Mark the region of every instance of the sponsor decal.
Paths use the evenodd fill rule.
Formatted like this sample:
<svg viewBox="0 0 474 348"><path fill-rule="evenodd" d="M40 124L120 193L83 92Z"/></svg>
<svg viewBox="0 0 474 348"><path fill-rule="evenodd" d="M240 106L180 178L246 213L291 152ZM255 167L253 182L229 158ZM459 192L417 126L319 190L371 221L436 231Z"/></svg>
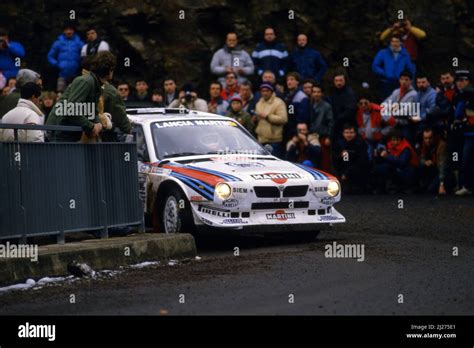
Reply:
<svg viewBox="0 0 474 348"><path fill-rule="evenodd" d="M323 221L330 221L339 220L340 218L336 216L328 215L322 215L321 217L320 215L320 220Z"/></svg>
<svg viewBox="0 0 474 348"><path fill-rule="evenodd" d="M156 122L154 123L156 128L168 128L179 127L200 126L231 126L236 127L237 125L234 121L211 120L181 120L179 121L170 121Z"/></svg>
<svg viewBox="0 0 474 348"><path fill-rule="evenodd" d="M201 220L208 225L212 225L213 223L213 222L203 217L201 217Z"/></svg>
<svg viewBox="0 0 474 348"><path fill-rule="evenodd" d="M248 193L248 189L247 188L243 188L235 187L232 189L233 193L243 194L247 194Z"/></svg>
<svg viewBox="0 0 474 348"><path fill-rule="evenodd" d="M227 218L222 221L222 224L247 224L249 223L241 218Z"/></svg>
<svg viewBox="0 0 474 348"><path fill-rule="evenodd" d="M151 165L149 164L140 163L138 166L138 169L139 173L149 173L151 169Z"/></svg>
<svg viewBox="0 0 474 348"><path fill-rule="evenodd" d="M222 205L227 208L234 208L238 206L239 205L239 201L236 199L229 199L225 201L223 201Z"/></svg>
<svg viewBox="0 0 474 348"><path fill-rule="evenodd" d="M314 187L314 192L327 192L328 187L326 186L322 186L324 187Z"/></svg>
<svg viewBox="0 0 474 348"><path fill-rule="evenodd" d="M333 205L335 202L335 198L331 197L323 197L325 198L321 198L320 202L323 204L328 205Z"/></svg>
<svg viewBox="0 0 474 348"><path fill-rule="evenodd" d="M221 210L217 208L209 208L201 205L198 207L198 211L199 211L206 214L218 217L227 218L229 218L231 214L230 213L230 212L225 210Z"/></svg>
<svg viewBox="0 0 474 348"><path fill-rule="evenodd" d="M262 163L258 162L227 162L225 164L231 167L247 168L254 167L264 167L266 166Z"/></svg>
<svg viewBox="0 0 474 348"><path fill-rule="evenodd" d="M201 196L191 196L190 199L190 201L195 202L202 201L205 199Z"/></svg>
<svg viewBox="0 0 474 348"><path fill-rule="evenodd" d="M255 174L250 176L255 180L271 180L277 184L282 184L286 183L289 179L300 179L301 177L299 174L295 173L266 173L262 174Z"/></svg>
<svg viewBox="0 0 474 348"><path fill-rule="evenodd" d="M289 219L295 219L295 214L293 213L287 213L283 210L278 210L274 212L276 213L267 213L266 216L267 220L272 220L285 221Z"/></svg>

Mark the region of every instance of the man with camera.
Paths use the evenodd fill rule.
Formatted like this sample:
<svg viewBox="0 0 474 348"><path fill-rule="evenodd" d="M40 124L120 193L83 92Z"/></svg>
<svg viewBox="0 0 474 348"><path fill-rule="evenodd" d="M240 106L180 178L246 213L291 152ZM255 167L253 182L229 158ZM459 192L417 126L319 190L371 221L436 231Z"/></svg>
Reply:
<svg viewBox="0 0 474 348"><path fill-rule="evenodd" d="M319 136L314 133L309 135L308 125L305 123L298 123L296 129L298 133L291 138L288 142L286 146L286 160L296 163L300 163L304 165L312 167L316 167L319 161L320 153L320 147Z"/></svg>
<svg viewBox="0 0 474 348"><path fill-rule="evenodd" d="M401 37L401 42L406 49L409 55L413 62L416 62L418 55L418 42L426 37L426 33L421 29L412 25L411 21L407 19L397 21L389 28L383 31L380 36L380 39L383 43L389 36L394 35Z"/></svg>
<svg viewBox="0 0 474 348"><path fill-rule="evenodd" d="M10 42L8 32L5 28L0 28L0 71L4 76L7 81L11 77L15 77L19 70L19 65L14 61L18 58L23 58L25 55L25 50L19 42L11 41Z"/></svg>
<svg viewBox="0 0 474 348"><path fill-rule="evenodd" d="M205 100L198 97L197 91L192 83L186 83L181 89L179 94L179 98L173 101L169 106L169 108L185 108L191 110L199 111L204 112L208 112L208 108L207 104Z"/></svg>

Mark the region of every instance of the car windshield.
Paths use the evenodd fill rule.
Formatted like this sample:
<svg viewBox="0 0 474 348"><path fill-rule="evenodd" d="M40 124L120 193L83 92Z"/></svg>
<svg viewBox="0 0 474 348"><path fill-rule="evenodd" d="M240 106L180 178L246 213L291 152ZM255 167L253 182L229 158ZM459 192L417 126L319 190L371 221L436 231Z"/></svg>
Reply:
<svg viewBox="0 0 474 348"><path fill-rule="evenodd" d="M151 127L156 154L159 159L184 156L214 154L249 154L254 156L259 155L269 155L269 153L253 138L241 129L237 122L224 120L212 120L201 119L197 120L188 120L166 121L155 122L151 124Z"/></svg>

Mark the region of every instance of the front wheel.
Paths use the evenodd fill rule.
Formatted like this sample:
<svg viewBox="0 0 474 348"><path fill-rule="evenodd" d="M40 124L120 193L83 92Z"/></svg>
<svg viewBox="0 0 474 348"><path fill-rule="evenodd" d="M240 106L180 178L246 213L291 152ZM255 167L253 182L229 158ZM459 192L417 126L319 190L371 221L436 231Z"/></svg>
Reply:
<svg viewBox="0 0 474 348"><path fill-rule="evenodd" d="M159 200L156 213L157 221L153 222L158 224L159 231L165 233L190 233L194 232L194 224L190 204L186 197L184 195L180 189L173 188Z"/></svg>

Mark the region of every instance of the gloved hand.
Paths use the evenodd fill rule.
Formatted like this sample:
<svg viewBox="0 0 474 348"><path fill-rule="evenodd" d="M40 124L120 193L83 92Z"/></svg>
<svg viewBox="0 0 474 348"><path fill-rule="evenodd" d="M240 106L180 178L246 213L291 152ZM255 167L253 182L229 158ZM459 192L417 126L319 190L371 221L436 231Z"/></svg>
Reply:
<svg viewBox="0 0 474 348"><path fill-rule="evenodd" d="M112 117L110 113L104 113L99 115L100 122L102 123L104 129L109 130L111 130L113 126L112 123L111 119Z"/></svg>

